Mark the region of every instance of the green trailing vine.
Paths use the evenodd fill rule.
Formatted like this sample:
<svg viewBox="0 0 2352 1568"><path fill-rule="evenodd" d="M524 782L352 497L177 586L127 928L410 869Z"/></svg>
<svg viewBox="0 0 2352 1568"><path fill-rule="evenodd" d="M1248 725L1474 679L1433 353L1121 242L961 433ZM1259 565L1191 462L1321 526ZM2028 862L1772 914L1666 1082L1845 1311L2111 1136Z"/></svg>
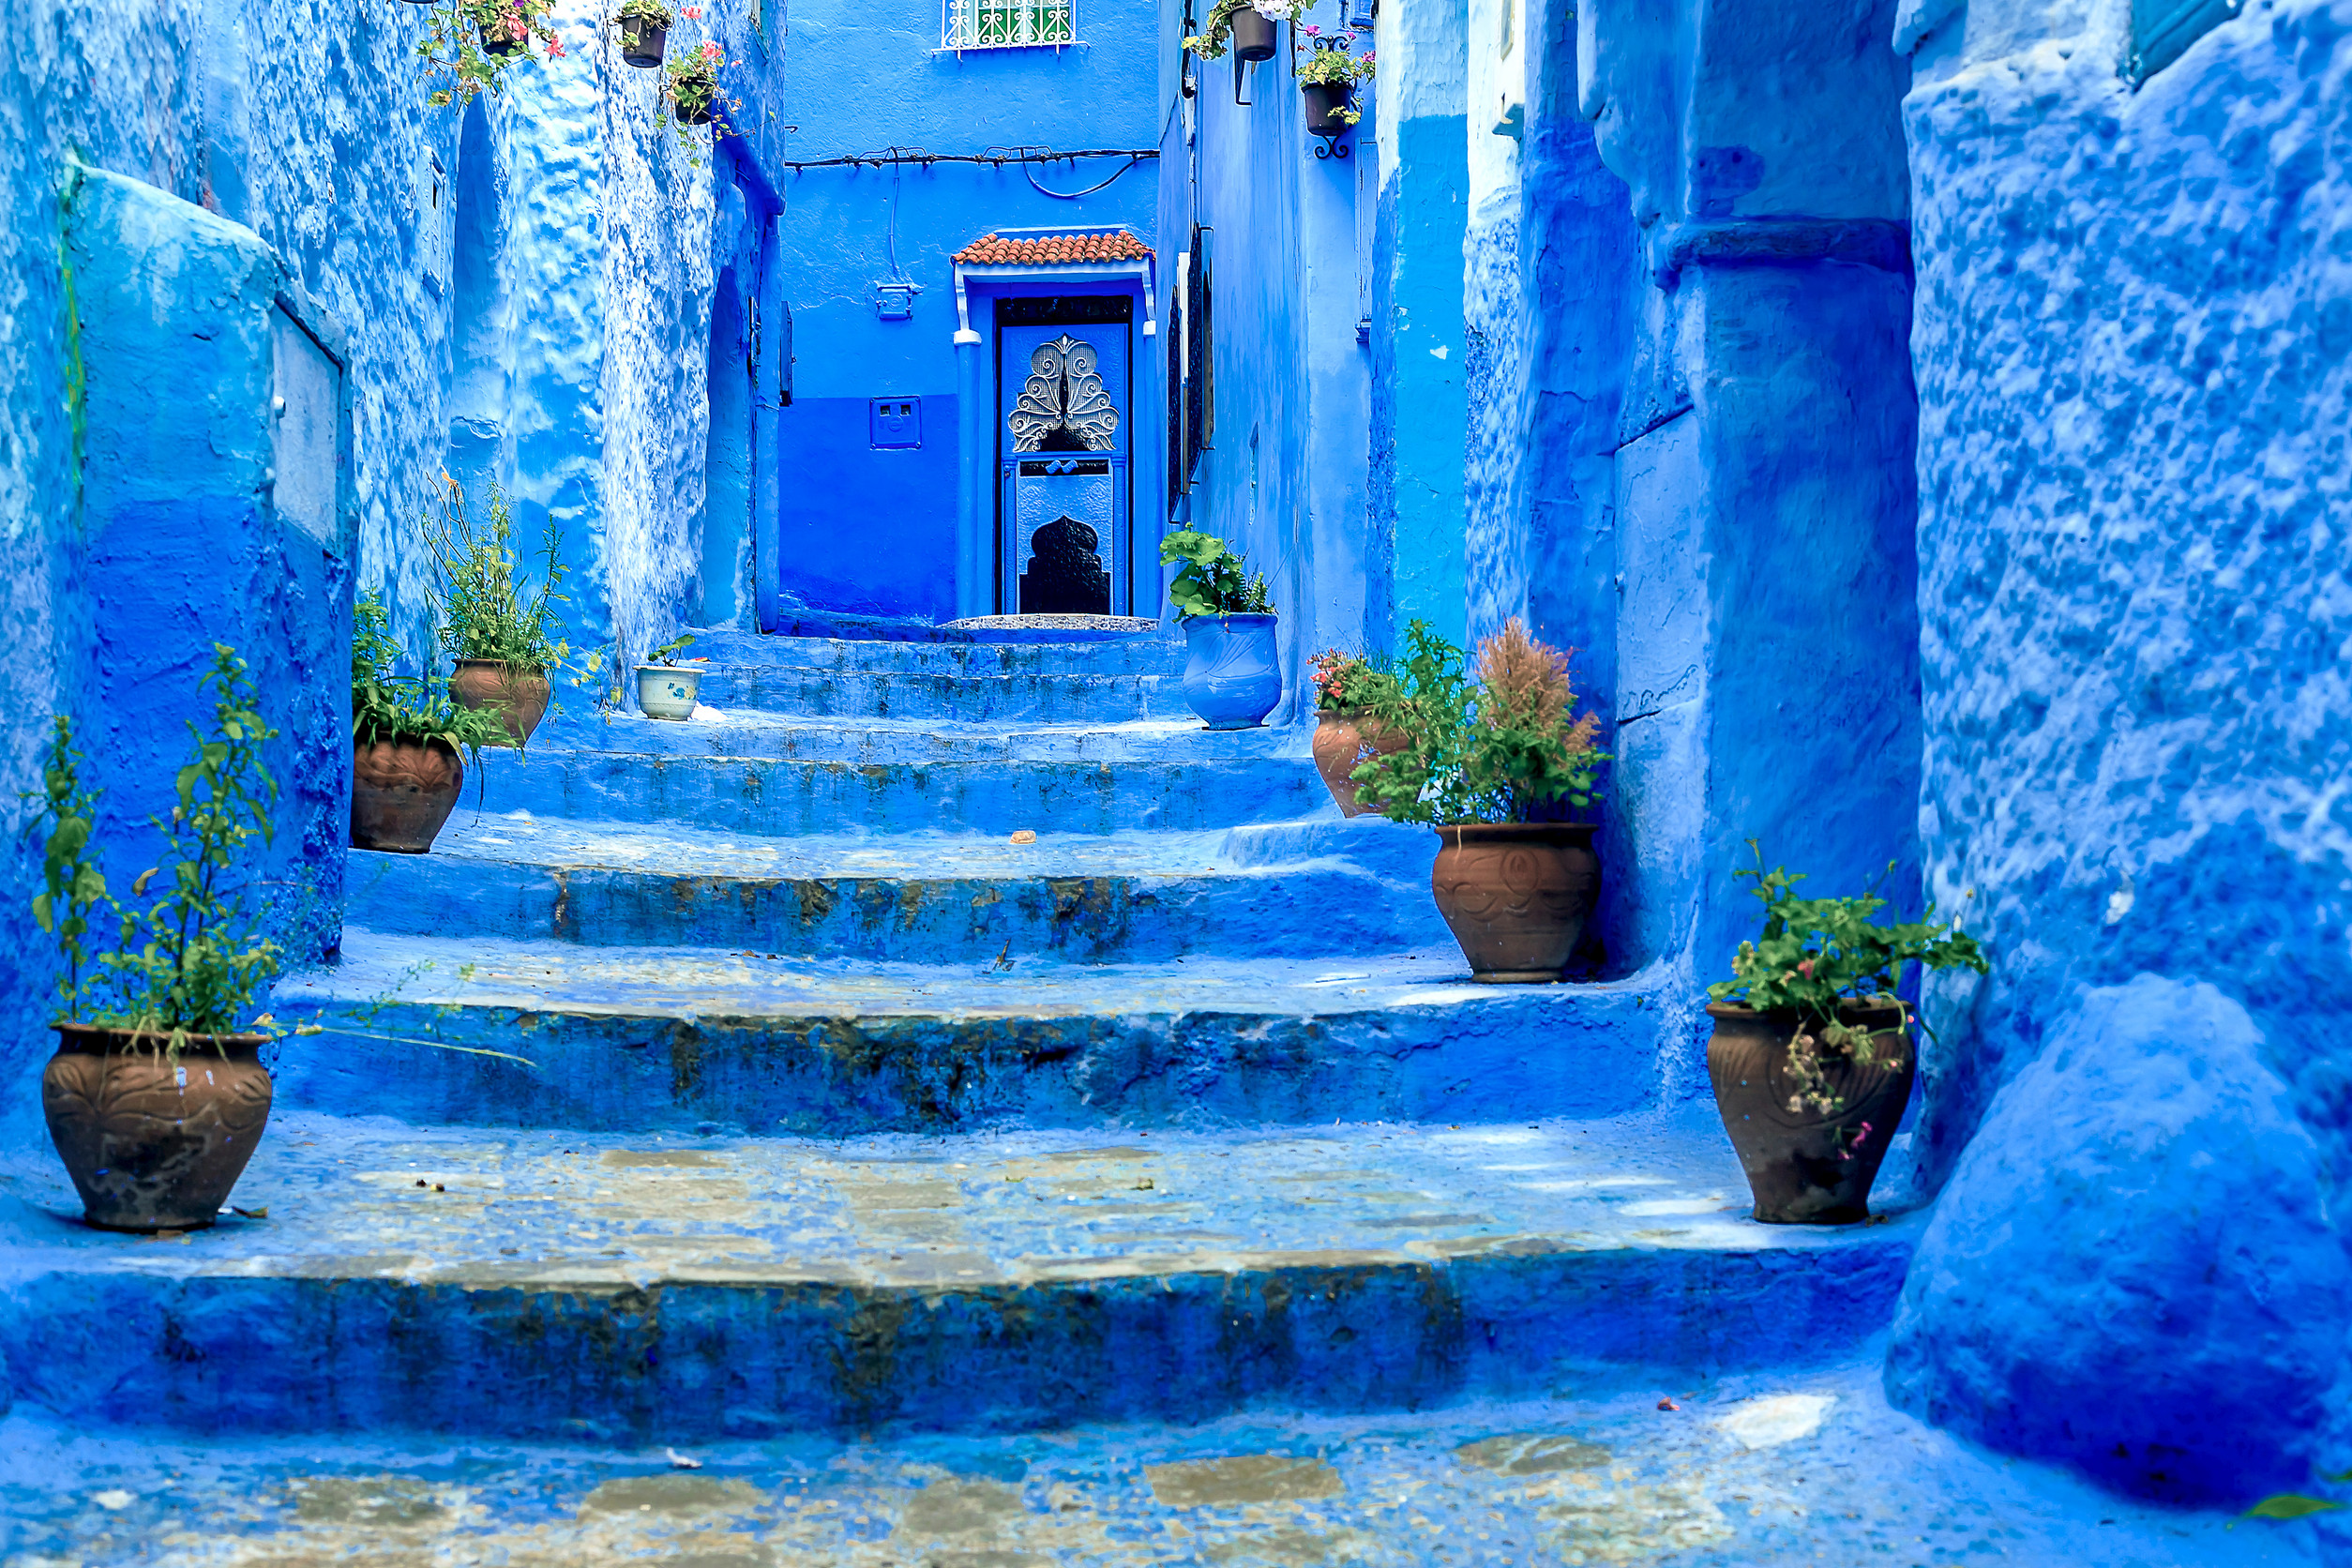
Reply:
<svg viewBox="0 0 2352 1568"><path fill-rule="evenodd" d="M1169 586L1169 596L1182 619L1273 611L1262 574L1247 574L1244 557L1215 536L1195 530L1181 530L1165 536L1160 547L1160 564L1180 566Z"/></svg>
<svg viewBox="0 0 2352 1568"><path fill-rule="evenodd" d="M1907 965L1990 971L1978 942L1949 923L1935 923L1932 909L1920 921L1888 924L1876 918L1889 904L1873 891L1850 897L1802 898L1793 889L1804 876L1765 867L1757 840L1749 840L1756 866L1733 872L1735 878L1754 881L1753 894L1766 908L1760 936L1741 942L1732 960L1732 979L1709 986L1710 1000L1795 1017L1788 1068L1791 1113L1833 1114L1840 1102L1826 1081L1830 1063L1840 1059L1865 1067L1887 1065L1877 1034L1843 1020L1845 1007L1869 1002L1900 1008L1907 1027L1912 1014L1894 993Z"/></svg>
<svg viewBox="0 0 2352 1568"><path fill-rule="evenodd" d="M533 58L552 61L565 58L565 49L551 22L555 0L437 0L427 8L416 53L425 63L426 79L438 83L428 95L429 105L462 109L478 94L503 91L505 72Z"/></svg>
<svg viewBox="0 0 2352 1568"><path fill-rule="evenodd" d="M83 756L73 747L71 722L58 716L43 772L44 884L32 902L36 923L59 943L61 1021L133 1030L176 1055L193 1036L233 1033L246 1020L258 995L279 971L280 948L260 932L239 869L255 844L268 844L277 786L264 762L263 749L279 732L263 719L245 661L228 645L216 643L214 663L201 684L214 698L210 731L188 725L195 744L189 761L177 772L170 816L150 818L166 841L163 859L133 879L129 905L111 896L92 845L98 795L83 782ZM115 921L112 943L98 938L101 912ZM266 1014L248 1026L282 1033Z"/></svg>
<svg viewBox="0 0 2352 1568"><path fill-rule="evenodd" d="M1363 761L1352 773L1359 799L1398 822L1429 824L1524 822L1562 807L1590 808L1599 765L1608 755L1596 747L1597 717L1574 717L1575 697L1565 653L1534 641L1515 618L1480 645L1476 680L1470 679L1462 651L1418 619L1407 627L1407 654L1370 702L1371 717L1380 728L1407 738L1405 749Z"/></svg>

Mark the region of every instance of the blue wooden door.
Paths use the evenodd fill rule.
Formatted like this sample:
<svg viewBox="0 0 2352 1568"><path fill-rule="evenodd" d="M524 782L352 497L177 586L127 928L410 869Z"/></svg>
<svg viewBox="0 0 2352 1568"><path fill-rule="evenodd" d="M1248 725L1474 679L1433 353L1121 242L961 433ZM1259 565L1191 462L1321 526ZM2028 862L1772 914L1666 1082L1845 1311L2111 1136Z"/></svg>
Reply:
<svg viewBox="0 0 2352 1568"><path fill-rule="evenodd" d="M1132 395L1128 320L1006 321L1002 312L998 334L998 447L1000 469L1000 611L1005 612L1125 614L1129 610ZM1108 313L1068 309L1020 312L1062 316Z"/></svg>

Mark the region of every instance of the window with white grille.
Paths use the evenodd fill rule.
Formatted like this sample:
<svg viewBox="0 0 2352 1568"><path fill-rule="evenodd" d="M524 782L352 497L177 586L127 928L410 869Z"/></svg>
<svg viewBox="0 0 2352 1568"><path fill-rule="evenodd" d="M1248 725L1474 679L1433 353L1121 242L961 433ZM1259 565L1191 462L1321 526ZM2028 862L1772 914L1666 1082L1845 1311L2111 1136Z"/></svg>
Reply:
<svg viewBox="0 0 2352 1568"><path fill-rule="evenodd" d="M1065 45L1075 43L1075 0L947 0L942 47L955 50Z"/></svg>

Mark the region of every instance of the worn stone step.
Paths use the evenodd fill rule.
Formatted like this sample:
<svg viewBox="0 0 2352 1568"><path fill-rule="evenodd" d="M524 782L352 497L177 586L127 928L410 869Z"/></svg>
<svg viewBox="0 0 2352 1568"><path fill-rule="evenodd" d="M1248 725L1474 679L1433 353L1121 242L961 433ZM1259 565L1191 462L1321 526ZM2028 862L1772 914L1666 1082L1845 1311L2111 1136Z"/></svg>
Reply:
<svg viewBox="0 0 2352 1568"><path fill-rule="evenodd" d="M733 630L697 629L687 655L708 656L715 664L845 672L861 671L910 676L1102 675L1176 675L1183 670L1186 648L1181 636L1168 629L1139 635L1075 637L1053 640L1009 640L995 634L943 634L920 641L761 635Z"/></svg>
<svg viewBox="0 0 2352 1568"><path fill-rule="evenodd" d="M1369 957L1176 959L1158 964L1092 966L1030 959L948 966L799 959L761 952L586 947L564 942L397 936L347 927L340 963L282 979L273 1000L280 1022L321 1022L332 1033L286 1041L273 1063L288 1104L416 1121L617 1129L698 1127L837 1134L1017 1124L1043 1126L1302 1123L1372 1118L1461 1120L1625 1112L1654 1096L1659 1051L1676 1029L1654 973L1611 984L1503 987L1472 984L1457 949Z"/></svg>
<svg viewBox="0 0 2352 1568"><path fill-rule="evenodd" d="M1030 1429L1107 1419L1208 1420L1234 1411L1410 1410L1634 1366L1662 1377L1837 1362L1887 1322L1920 1220L1837 1229L1755 1225L1738 1165L1717 1126L1659 1118L1487 1125L1339 1124L1296 1133L1049 1132L839 1141L428 1130L282 1112L234 1197L254 1218L160 1243L86 1230L53 1160L16 1153L0 1215L0 1356L11 1395L78 1425L166 1425L204 1431L429 1429L459 1434L675 1442L830 1432Z"/></svg>
<svg viewBox="0 0 2352 1568"><path fill-rule="evenodd" d="M773 838L469 811L451 819L428 856L353 851L347 872L348 920L379 932L553 940L605 946L751 947L803 957L844 957L933 964L989 959L1133 962L1197 954L1248 956L1388 952L1444 944L1450 936L1428 893L1434 837L1392 829L1327 834L1313 859L1271 862L1259 837L1235 833L1047 835L1027 845L998 836L924 834Z"/></svg>
<svg viewBox="0 0 2352 1568"><path fill-rule="evenodd" d="M339 1562L556 1563L599 1568L656 1562L719 1568L1187 1568L1191 1565L1346 1562L1371 1568L1529 1568L1531 1564L1651 1563L1684 1568L1818 1568L1819 1563L2066 1564L2070 1568L2254 1568L2311 1560L2295 1538L2312 1528L2129 1500L2034 1465L1986 1454L1888 1407L1875 1358L1832 1365L1530 1388L1423 1410L1333 1414L1249 1411L1183 1428L1150 1423L1093 1424L1056 1433L777 1439L599 1447L563 1442L458 1446L425 1433L219 1438L135 1429L92 1432L23 1404L0 1428L8 1506L0 1544L22 1562L103 1568L239 1568Z"/></svg>
<svg viewBox="0 0 2352 1568"><path fill-rule="evenodd" d="M1190 714L1178 676L1043 672L978 674L828 670L776 666L715 664L704 670L699 701L712 709L893 721L927 720L969 723L1117 724L1150 719L1181 720Z"/></svg>
<svg viewBox="0 0 2352 1568"><path fill-rule="evenodd" d="M1236 746L1205 748L1194 758L1173 744L1150 759L1048 760L990 758L863 762L745 755L671 754L649 747L674 742L685 726L629 719L638 730L664 731L641 750L596 749L535 738L527 759L495 755L466 781L463 808L615 822L658 822L699 830L781 837L852 832L953 831L1007 835L1018 830L1102 835L1124 830L1193 831L1297 819L1333 807L1308 758ZM1185 739L1223 741L1201 733Z"/></svg>
<svg viewBox="0 0 2352 1568"><path fill-rule="evenodd" d="M822 717L749 711L709 710L716 716L677 722L626 714L600 716L567 713L544 724L533 737L528 756L491 759L500 772L585 755L700 756L801 760L866 766L984 761L1069 761L1111 765L1180 765L1310 756L1311 740L1304 731L1285 726L1212 732L1197 717L1138 719L1121 723L970 722L945 718Z"/></svg>

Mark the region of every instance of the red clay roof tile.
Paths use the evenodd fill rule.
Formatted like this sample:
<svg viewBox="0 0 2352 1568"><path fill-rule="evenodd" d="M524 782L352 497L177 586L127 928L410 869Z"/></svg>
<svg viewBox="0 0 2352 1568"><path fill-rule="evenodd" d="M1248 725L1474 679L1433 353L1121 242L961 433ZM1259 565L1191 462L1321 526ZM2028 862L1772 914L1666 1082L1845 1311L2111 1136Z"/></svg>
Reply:
<svg viewBox="0 0 2352 1568"><path fill-rule="evenodd" d="M955 262L965 264L1075 264L1092 262L1147 259L1152 255L1151 249L1130 232L1123 230L1110 233L1076 234L1020 239L1005 239L992 234L972 242L955 254Z"/></svg>

